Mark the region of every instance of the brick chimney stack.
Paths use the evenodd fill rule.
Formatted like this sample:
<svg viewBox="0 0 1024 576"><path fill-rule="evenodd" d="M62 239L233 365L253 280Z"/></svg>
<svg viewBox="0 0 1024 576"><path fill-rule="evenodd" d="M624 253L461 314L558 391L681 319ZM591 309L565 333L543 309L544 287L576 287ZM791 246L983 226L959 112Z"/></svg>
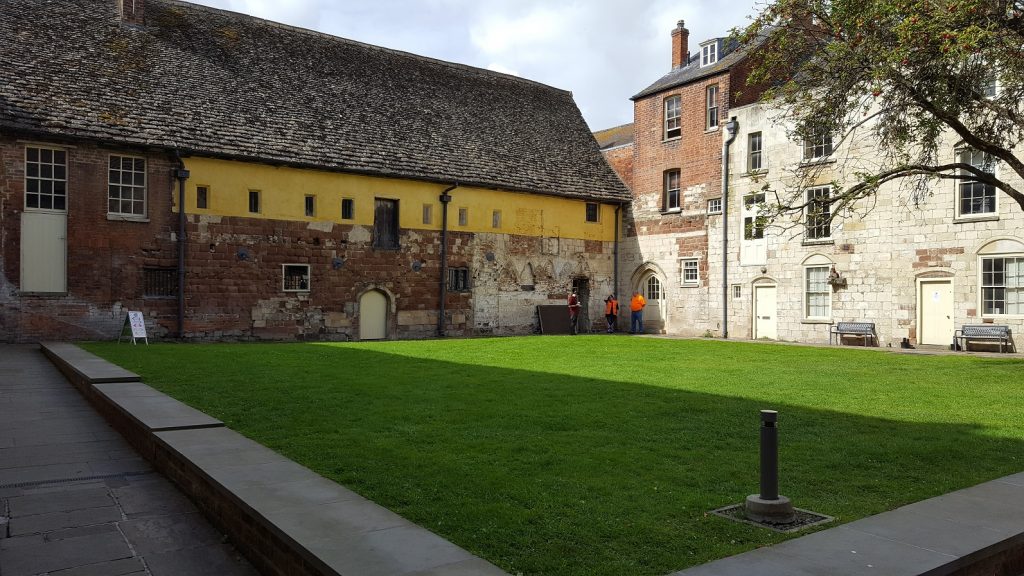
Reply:
<svg viewBox="0 0 1024 576"><path fill-rule="evenodd" d="M689 35L689 30L685 28L685 24L684 20L679 20L676 28L671 32L672 40L672 68L675 69L686 65L689 59L688 41Z"/></svg>
<svg viewBox="0 0 1024 576"><path fill-rule="evenodd" d="M122 23L133 25L144 25L145 0L119 0L121 11L121 19Z"/></svg>

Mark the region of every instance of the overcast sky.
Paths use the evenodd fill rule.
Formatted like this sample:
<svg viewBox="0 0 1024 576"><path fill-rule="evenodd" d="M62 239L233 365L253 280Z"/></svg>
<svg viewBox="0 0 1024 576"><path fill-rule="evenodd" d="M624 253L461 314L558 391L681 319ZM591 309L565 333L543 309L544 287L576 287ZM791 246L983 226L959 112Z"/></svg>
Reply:
<svg viewBox="0 0 1024 576"><path fill-rule="evenodd" d="M703 40L726 35L732 27L745 25L763 0L350 0L192 0L201 3L380 46L512 74L571 91L592 131L632 122L632 96L668 72L671 66L671 31L682 18L690 32L690 52Z"/></svg>

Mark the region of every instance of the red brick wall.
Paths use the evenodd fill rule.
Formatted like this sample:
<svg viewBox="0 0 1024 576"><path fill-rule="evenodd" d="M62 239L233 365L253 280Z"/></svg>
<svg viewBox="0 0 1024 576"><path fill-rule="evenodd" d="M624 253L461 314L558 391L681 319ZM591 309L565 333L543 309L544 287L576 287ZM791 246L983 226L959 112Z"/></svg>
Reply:
<svg viewBox="0 0 1024 576"><path fill-rule="evenodd" d="M19 293L21 257L21 217L24 205L25 145L11 138L2 138L0 142L0 272L0 341L56 339L113 338L118 334L124 309L142 309L153 315L151 329L157 333L165 331L175 309L173 301L145 299L141 297L142 268L146 266L174 266L176 255L171 237L170 172L172 166L166 157L122 148L105 148L90 144L76 144L68 148L67 295L25 295ZM148 203L148 222L111 221L107 217L107 167L110 154L147 155Z"/></svg>
<svg viewBox="0 0 1024 576"><path fill-rule="evenodd" d="M603 156L608 163L627 187L632 188L633 175L634 145L627 145L602 151Z"/></svg>
<svg viewBox="0 0 1024 576"><path fill-rule="evenodd" d="M677 234L707 231L706 206L708 199L720 197L723 126L728 117L728 103L730 99L730 80L727 72L683 86L667 90L634 102L635 141L632 178L633 204L626 227L626 236L643 236L661 234ZM663 181L665 170L680 169L681 211L677 213L662 213ZM681 139L664 141L664 100L673 95L681 95ZM719 86L719 129L706 130L706 88L714 84ZM680 254L700 253L702 262L707 263L707 238L706 234L680 240ZM702 279L706 281L706 264L702 264Z"/></svg>
<svg viewBox="0 0 1024 576"><path fill-rule="evenodd" d="M361 294L374 288L386 292L391 303L389 336L403 339L436 335L440 266L440 232L400 231L401 250L375 250L364 231L351 240L352 226L334 225L328 232L310 229L309 223L235 217L202 217L189 214L187 226L185 337L201 339L357 339L359 331L358 301ZM177 214L171 210L178 184L171 176L176 164L166 155L136 150L108 149L91 143L68 146L68 293L64 295L32 295L20 293L20 220L24 199L24 144L8 138L0 140L0 341L21 341L117 338L126 310L143 310L150 334L157 337L177 334L177 298L143 298L142 276L144 267L177 268ZM107 165L110 152L147 157L148 185L148 222L112 221L107 218ZM448 292L446 303L449 336L469 335L475 332L472 292ZM483 247L473 234L449 232L449 266L473 268ZM312 287L308 293L283 292L282 264L309 264ZM539 239L509 235L509 245L539 246ZM585 243L586 250L603 259L599 243Z"/></svg>

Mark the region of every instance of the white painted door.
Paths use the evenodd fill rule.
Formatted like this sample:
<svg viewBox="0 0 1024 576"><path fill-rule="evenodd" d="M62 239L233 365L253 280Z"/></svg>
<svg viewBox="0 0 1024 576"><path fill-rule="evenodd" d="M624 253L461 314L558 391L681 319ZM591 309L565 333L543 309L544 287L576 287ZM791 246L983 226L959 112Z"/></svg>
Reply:
<svg viewBox="0 0 1024 576"><path fill-rule="evenodd" d="M373 290L362 295L360 299L359 322L360 340L374 340L387 339L387 315L388 305L387 298L381 291Z"/></svg>
<svg viewBox="0 0 1024 576"><path fill-rule="evenodd" d="M777 286L754 286L754 339L777 339Z"/></svg>
<svg viewBox="0 0 1024 576"><path fill-rule="evenodd" d="M658 277L654 275L650 275L643 280L640 289L641 294L646 298L646 304L642 315L643 319L644 331L648 332L661 333L664 329L664 315L663 304L665 297L663 286Z"/></svg>
<svg viewBox="0 0 1024 576"><path fill-rule="evenodd" d="M67 291L66 267L66 240L67 216L66 212L42 212L24 211L21 220L21 245L20 292L63 293Z"/></svg>
<svg viewBox="0 0 1024 576"><path fill-rule="evenodd" d="M954 310L952 283L949 279L937 281L922 281L920 285L919 304L920 344L949 345L952 341L955 329L953 320Z"/></svg>

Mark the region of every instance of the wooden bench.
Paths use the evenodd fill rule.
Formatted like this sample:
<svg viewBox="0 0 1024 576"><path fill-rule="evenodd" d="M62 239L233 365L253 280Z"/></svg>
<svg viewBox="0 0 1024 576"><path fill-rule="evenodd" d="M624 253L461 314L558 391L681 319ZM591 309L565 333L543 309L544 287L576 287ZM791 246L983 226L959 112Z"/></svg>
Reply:
<svg viewBox="0 0 1024 576"><path fill-rule="evenodd" d="M979 325L963 325L960 330L957 330L954 335L954 343L957 348L961 350L967 351L969 343L973 341L994 342L998 342L1001 354L1004 350L1004 346L1009 346L1012 352L1015 348L1010 327L1005 325L981 324Z"/></svg>
<svg viewBox="0 0 1024 576"><path fill-rule="evenodd" d="M838 322L830 328L830 344L832 344L834 339L835 344L842 344L842 340L843 336L853 336L862 337L864 342L864 346L868 346L871 340L877 347L878 339L875 330L875 324L868 322Z"/></svg>

